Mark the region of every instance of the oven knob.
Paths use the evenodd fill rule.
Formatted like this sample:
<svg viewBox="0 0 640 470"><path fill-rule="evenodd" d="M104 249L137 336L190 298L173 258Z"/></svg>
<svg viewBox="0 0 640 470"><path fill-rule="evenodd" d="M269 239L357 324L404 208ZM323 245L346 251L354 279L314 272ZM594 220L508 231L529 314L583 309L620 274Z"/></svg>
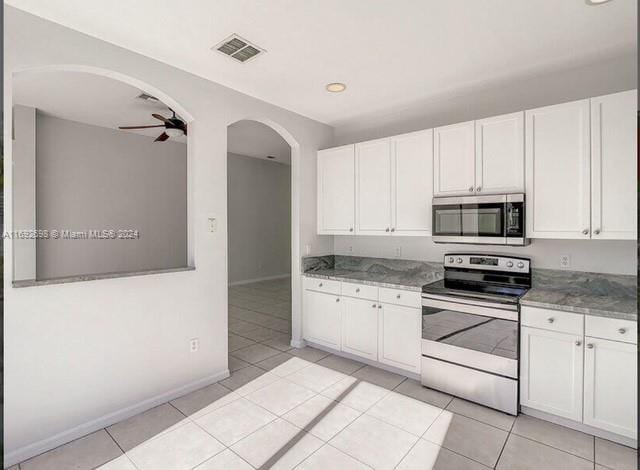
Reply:
<svg viewBox="0 0 640 470"><path fill-rule="evenodd" d="M506 266L510 268L513 267L513 263L512 261L508 261L506 264Z"/></svg>
<svg viewBox="0 0 640 470"><path fill-rule="evenodd" d="M525 267L525 264L522 262L518 262L517 267L521 269Z"/></svg>
<svg viewBox="0 0 640 470"><path fill-rule="evenodd" d="M457 258L456 262L459 264L461 264L463 262L462 258Z"/></svg>
<svg viewBox="0 0 640 470"><path fill-rule="evenodd" d="M454 257L449 257L448 261L450 262L448 263L454 263Z"/></svg>

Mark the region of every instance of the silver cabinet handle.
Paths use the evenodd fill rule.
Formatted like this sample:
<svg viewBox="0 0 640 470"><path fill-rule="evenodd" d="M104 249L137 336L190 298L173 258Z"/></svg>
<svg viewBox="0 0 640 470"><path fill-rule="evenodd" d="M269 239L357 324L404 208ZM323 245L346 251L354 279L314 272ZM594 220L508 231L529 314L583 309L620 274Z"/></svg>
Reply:
<svg viewBox="0 0 640 470"><path fill-rule="evenodd" d="M391 229L387 227L386 230L386 232L389 232L390 230Z"/></svg>
<svg viewBox="0 0 640 470"><path fill-rule="evenodd" d="M376 308L376 306L378 305L374 304L373 303L372 308Z"/></svg>
<svg viewBox="0 0 640 470"><path fill-rule="evenodd" d="M336 302L340 302L340 298L336 298Z"/></svg>
<svg viewBox="0 0 640 470"><path fill-rule="evenodd" d="M476 189L477 192L480 192L481 191L481 187L479 185Z"/></svg>
<svg viewBox="0 0 640 470"><path fill-rule="evenodd" d="M473 192L474 188L473 187L469 187L469 192Z"/></svg>
<svg viewBox="0 0 640 470"><path fill-rule="evenodd" d="M395 232L395 228L391 228L391 232Z"/></svg>
<svg viewBox="0 0 640 470"><path fill-rule="evenodd" d="M352 231L354 230L352 226L349 230L350 232L354 232Z"/></svg>
<svg viewBox="0 0 640 470"><path fill-rule="evenodd" d="M595 235L597 235L601 232L600 231L599 229L595 229L594 232Z"/></svg>
<svg viewBox="0 0 640 470"><path fill-rule="evenodd" d="M581 346L582 342L581 344L581 341L577 340L576 342L575 340L575 345L577 346Z"/></svg>
<svg viewBox="0 0 640 470"><path fill-rule="evenodd" d="M397 294L396 298L399 299L401 298L401 294Z"/></svg>
<svg viewBox="0 0 640 470"><path fill-rule="evenodd" d="M548 323L552 324L553 322L554 324L555 319L552 317L551 317L547 319Z"/></svg>
<svg viewBox="0 0 640 470"><path fill-rule="evenodd" d="M382 305L378 305L378 309L382 309Z"/></svg>
<svg viewBox="0 0 640 470"><path fill-rule="evenodd" d="M585 228L585 229L582 230L582 234L587 235L589 232L589 230Z"/></svg>
<svg viewBox="0 0 640 470"><path fill-rule="evenodd" d="M323 283L319 283L319 287L323 287Z"/></svg>
<svg viewBox="0 0 640 470"><path fill-rule="evenodd" d="M594 347L594 345L590 343L589 343L585 346L589 349L593 349Z"/></svg>
<svg viewBox="0 0 640 470"><path fill-rule="evenodd" d="M618 331L620 334L624 334L626 333L626 329L625 328L622 328L618 329Z"/></svg>
<svg viewBox="0 0 640 470"><path fill-rule="evenodd" d="M356 288L355 292L358 293L360 292L360 288Z"/></svg>

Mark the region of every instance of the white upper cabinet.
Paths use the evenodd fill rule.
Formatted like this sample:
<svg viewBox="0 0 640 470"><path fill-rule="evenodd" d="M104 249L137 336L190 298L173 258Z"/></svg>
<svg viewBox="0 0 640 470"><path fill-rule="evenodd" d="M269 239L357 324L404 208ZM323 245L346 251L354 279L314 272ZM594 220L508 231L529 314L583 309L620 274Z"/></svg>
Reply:
<svg viewBox="0 0 640 470"><path fill-rule="evenodd" d="M391 227L391 139L383 139L374 141L356 144L356 233L370 235L389 235Z"/></svg>
<svg viewBox="0 0 640 470"><path fill-rule="evenodd" d="M341 147L319 151L317 155L317 196L318 234L353 234L355 226L355 177L354 144Z"/></svg>
<svg viewBox="0 0 640 470"><path fill-rule="evenodd" d="M533 238L590 238L590 126L589 99L525 111L526 175L527 236Z"/></svg>
<svg viewBox="0 0 640 470"><path fill-rule="evenodd" d="M477 194L494 193L524 192L524 112L518 112L476 121L475 126L476 161L475 168L475 189Z"/></svg>
<svg viewBox="0 0 640 470"><path fill-rule="evenodd" d="M591 99L591 189L592 193L591 212L592 238L605 239L635 239L637 235L636 187L637 161L637 129L636 118L637 90L623 92L599 97Z"/></svg>
<svg viewBox="0 0 640 470"><path fill-rule="evenodd" d="M434 154L433 158L434 184L434 196L466 195L473 194L475 190L475 134L474 121L441 127L434 129Z"/></svg>
<svg viewBox="0 0 640 470"><path fill-rule="evenodd" d="M416 235L431 235L431 209L433 193L433 130L428 130L411 133L393 138L392 179L392 221L391 228L392 234L405 236Z"/></svg>

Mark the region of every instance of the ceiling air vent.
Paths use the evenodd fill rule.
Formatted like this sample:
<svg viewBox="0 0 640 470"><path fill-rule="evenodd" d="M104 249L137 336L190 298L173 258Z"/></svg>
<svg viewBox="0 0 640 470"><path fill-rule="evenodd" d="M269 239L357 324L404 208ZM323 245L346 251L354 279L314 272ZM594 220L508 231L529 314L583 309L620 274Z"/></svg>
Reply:
<svg viewBox="0 0 640 470"><path fill-rule="evenodd" d="M235 34L233 34L212 48L226 55L231 57L240 62L245 62L266 51L242 38Z"/></svg>

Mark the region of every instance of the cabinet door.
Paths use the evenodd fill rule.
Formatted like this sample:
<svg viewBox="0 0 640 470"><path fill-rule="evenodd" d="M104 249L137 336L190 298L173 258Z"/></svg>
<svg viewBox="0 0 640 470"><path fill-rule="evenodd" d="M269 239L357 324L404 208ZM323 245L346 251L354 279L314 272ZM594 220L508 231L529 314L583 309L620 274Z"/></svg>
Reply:
<svg viewBox="0 0 640 470"><path fill-rule="evenodd" d="M317 155L318 173L317 178L318 234L353 234L355 223L355 182L354 145L349 145L341 147L319 151Z"/></svg>
<svg viewBox="0 0 640 470"><path fill-rule="evenodd" d="M434 195L438 196L461 195L467 195L475 193L475 154L474 121L462 123L434 129Z"/></svg>
<svg viewBox="0 0 640 470"><path fill-rule="evenodd" d="M386 139L356 144L356 233L370 235L389 235L391 227L391 141Z"/></svg>
<svg viewBox="0 0 640 470"><path fill-rule="evenodd" d="M590 238L590 180L589 99L525 111L526 149L525 153L526 167L526 214L527 236L531 238L565 238L586 239Z"/></svg>
<svg viewBox="0 0 640 470"><path fill-rule="evenodd" d="M343 297L342 334L342 351L348 352L369 359L374 360L378 359L377 343L378 333L378 319L377 306L376 302L346 297Z"/></svg>
<svg viewBox="0 0 640 470"><path fill-rule="evenodd" d="M584 423L602 429L635 439L637 438L637 354L636 345L594 338L586 337L584 380Z"/></svg>
<svg viewBox="0 0 640 470"><path fill-rule="evenodd" d="M481 194L490 193L524 192L524 112L519 112L511 114L493 117L481 120L475 122L476 162L476 192Z"/></svg>
<svg viewBox="0 0 640 470"><path fill-rule="evenodd" d="M304 339L319 344L336 349L340 349L341 325L341 312L340 297L335 295L305 290L303 302L303 327Z"/></svg>
<svg viewBox="0 0 640 470"><path fill-rule="evenodd" d="M421 353L421 309L389 304L383 304L380 310L379 323L378 352L380 362L415 373L420 373Z"/></svg>
<svg viewBox="0 0 640 470"><path fill-rule="evenodd" d="M562 333L526 327L521 327L520 392L520 401L522 405L576 421L582 421L583 363L583 351L582 336Z"/></svg>
<svg viewBox="0 0 640 470"><path fill-rule="evenodd" d="M392 234L406 236L424 236L431 235L431 211L433 192L433 130L427 130L397 137L393 139L392 178Z"/></svg>
<svg viewBox="0 0 640 470"><path fill-rule="evenodd" d="M592 238L607 239L637 239L636 185L637 163L637 119L636 115L637 99L637 90L623 92L591 99L591 135L592 219Z"/></svg>

